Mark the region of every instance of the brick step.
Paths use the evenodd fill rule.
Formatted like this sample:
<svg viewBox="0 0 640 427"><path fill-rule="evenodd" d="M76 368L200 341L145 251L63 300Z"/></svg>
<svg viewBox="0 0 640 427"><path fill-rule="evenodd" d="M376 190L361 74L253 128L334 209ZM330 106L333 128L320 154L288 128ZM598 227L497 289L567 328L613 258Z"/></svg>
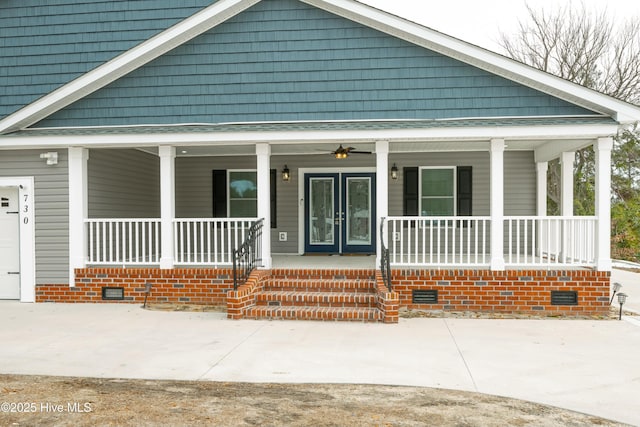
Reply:
<svg viewBox="0 0 640 427"><path fill-rule="evenodd" d="M247 319L297 320L347 321L377 322L382 320L382 313L376 308L352 308L330 307L291 307L263 306L253 306L247 308L243 317Z"/></svg>
<svg viewBox="0 0 640 427"><path fill-rule="evenodd" d="M272 269L270 273L271 278L280 279L299 279L316 280L320 279L351 280L375 280L375 270L331 270L295 269Z"/></svg>
<svg viewBox="0 0 640 427"><path fill-rule="evenodd" d="M345 292L305 292L283 291L264 291L256 294L256 305L267 306L295 306L318 307L347 307L370 308L375 308L377 303L377 295L374 293L367 293L359 292L355 293Z"/></svg>
<svg viewBox="0 0 640 427"><path fill-rule="evenodd" d="M376 288L375 281L367 280L347 280L341 279L337 280L323 279L284 279L270 278L265 284L265 290L280 291L322 292L374 292Z"/></svg>

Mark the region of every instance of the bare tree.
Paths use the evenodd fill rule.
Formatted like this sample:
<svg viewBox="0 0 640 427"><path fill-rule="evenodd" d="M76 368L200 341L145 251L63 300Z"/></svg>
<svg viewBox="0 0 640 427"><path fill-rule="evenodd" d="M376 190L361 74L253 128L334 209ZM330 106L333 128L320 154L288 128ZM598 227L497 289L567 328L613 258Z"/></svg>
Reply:
<svg viewBox="0 0 640 427"><path fill-rule="evenodd" d="M596 13L589 11L582 2L577 9L572 2L552 11L536 10L527 3L528 19L519 22L519 29L515 35L501 34L499 42L509 56L519 61L579 84L632 103L640 103L640 21L630 20L620 23L614 21L606 11Z"/></svg>
<svg viewBox="0 0 640 427"><path fill-rule="evenodd" d="M637 19L620 22L614 20L606 11L592 12L581 2L578 7L572 2L551 10L537 10L527 4L528 17L520 22L518 30L515 35L501 34L499 42L509 56L523 63L628 102L640 104L640 23ZM575 214L593 214L593 165L594 153L590 147L576 153L575 168ZM559 214L560 190L560 163L555 161L549 163L548 188L550 214ZM639 149L636 140L633 148Z"/></svg>

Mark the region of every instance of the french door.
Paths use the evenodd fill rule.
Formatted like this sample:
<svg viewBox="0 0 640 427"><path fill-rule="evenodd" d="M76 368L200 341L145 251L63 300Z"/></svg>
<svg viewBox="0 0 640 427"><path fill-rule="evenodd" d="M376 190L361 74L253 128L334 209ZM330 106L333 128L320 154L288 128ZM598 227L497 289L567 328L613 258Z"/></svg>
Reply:
<svg viewBox="0 0 640 427"><path fill-rule="evenodd" d="M311 173L305 174L305 253L331 253L338 254L361 253L375 253L376 240L375 219L375 173L346 173Z"/></svg>

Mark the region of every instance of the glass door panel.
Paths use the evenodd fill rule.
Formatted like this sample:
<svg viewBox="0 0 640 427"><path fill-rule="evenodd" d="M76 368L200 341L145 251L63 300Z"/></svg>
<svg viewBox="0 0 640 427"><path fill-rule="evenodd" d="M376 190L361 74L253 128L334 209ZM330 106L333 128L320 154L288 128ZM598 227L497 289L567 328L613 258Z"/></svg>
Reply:
<svg viewBox="0 0 640 427"><path fill-rule="evenodd" d="M338 253L340 248L339 229L339 201L338 174L306 174L305 179L305 252L315 252Z"/></svg>
<svg viewBox="0 0 640 427"><path fill-rule="evenodd" d="M334 221L334 182L333 178L310 178L310 219L309 217L311 244L332 245L335 243Z"/></svg>
<svg viewBox="0 0 640 427"><path fill-rule="evenodd" d="M353 177L346 177L346 245L371 245L371 240L371 179L366 177L359 178Z"/></svg>
<svg viewBox="0 0 640 427"><path fill-rule="evenodd" d="M342 253L375 253L376 242L375 217L375 173L343 173L342 178L342 207L344 214L342 228Z"/></svg>

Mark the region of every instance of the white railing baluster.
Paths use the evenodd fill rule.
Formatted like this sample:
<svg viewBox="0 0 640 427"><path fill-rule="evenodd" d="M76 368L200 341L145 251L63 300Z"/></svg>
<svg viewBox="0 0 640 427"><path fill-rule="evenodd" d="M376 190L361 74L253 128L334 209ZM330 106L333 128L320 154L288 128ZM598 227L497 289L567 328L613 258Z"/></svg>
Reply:
<svg viewBox="0 0 640 427"><path fill-rule="evenodd" d="M488 267L490 258L490 252L487 247L491 222L489 217L387 217L385 221L393 241L389 248L391 264L397 266L459 266ZM569 266L583 266L592 267L595 263L595 252L594 245L597 217L562 217L510 216L504 218L505 246L509 252L505 254L505 262L507 266L541 266L546 264L547 268ZM398 242L394 238L397 232L399 237Z"/></svg>

